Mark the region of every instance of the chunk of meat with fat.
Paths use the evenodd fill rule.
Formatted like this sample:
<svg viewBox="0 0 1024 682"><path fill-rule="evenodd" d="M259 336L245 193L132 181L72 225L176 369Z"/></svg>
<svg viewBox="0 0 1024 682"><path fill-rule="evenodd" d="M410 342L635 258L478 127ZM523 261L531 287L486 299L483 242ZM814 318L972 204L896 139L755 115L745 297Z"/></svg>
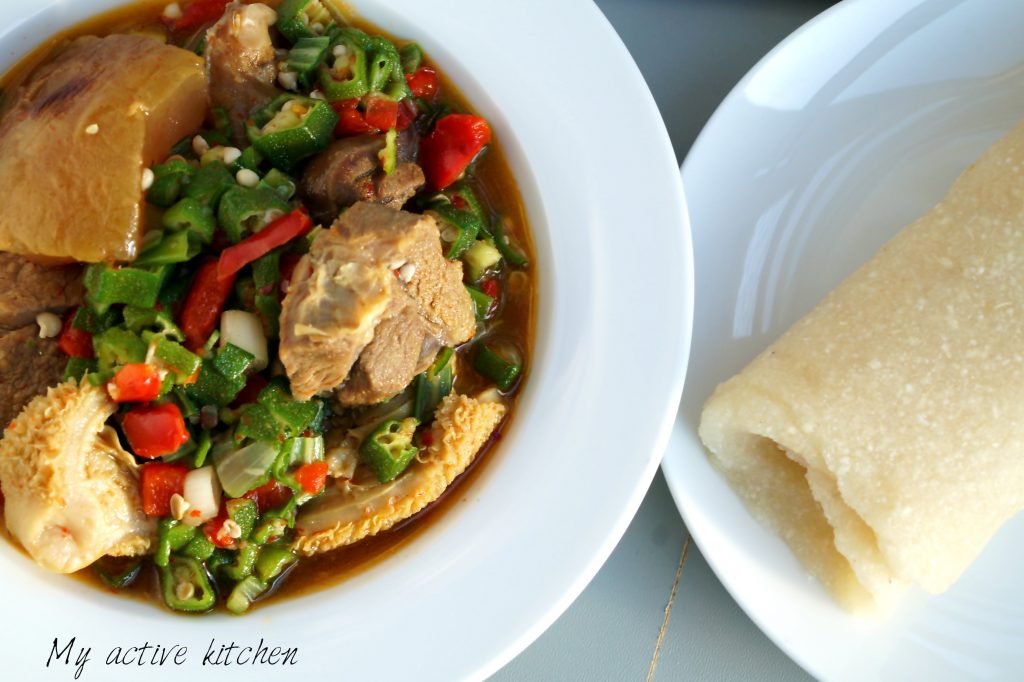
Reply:
<svg viewBox="0 0 1024 682"><path fill-rule="evenodd" d="M354 382L350 390L342 389L342 402L349 405L377 403L407 385L442 346L454 346L471 338L476 328L472 302L462 283L461 263L448 261L442 256L437 224L432 218L360 202L342 214L331 228L317 237L309 253L299 263L282 306L280 355L296 397L303 399L339 388L346 380Z"/></svg>
<svg viewBox="0 0 1024 682"><path fill-rule="evenodd" d="M30 262L20 255L0 252L0 322L0 329L13 329L34 323L37 313L45 311L60 313L71 307L81 304L84 299L84 288L82 280L82 269L81 265L49 266Z"/></svg>
<svg viewBox="0 0 1024 682"><path fill-rule="evenodd" d="M66 44L54 58L31 74L26 82L8 94L11 104L0 121L0 184L4 189L3 209L0 213L0 250L84 262L133 259L141 241L145 213L141 180L144 168L165 158L172 144L201 126L208 105L202 61L195 53L139 35L116 34L103 37L82 36Z"/></svg>
<svg viewBox="0 0 1024 682"><path fill-rule="evenodd" d="M67 358L58 348L55 338L38 338L39 327L33 324L0 335L0 425L6 426L32 398L45 393L48 388L61 382Z"/></svg>
<svg viewBox="0 0 1024 682"><path fill-rule="evenodd" d="M280 356L288 374L293 395L301 400L341 385L360 353L372 339L377 324L387 309L394 277L390 272L374 265L355 260L343 238L334 231L326 231L316 238L308 254L300 260L294 272L282 306Z"/></svg>
<svg viewBox="0 0 1024 682"><path fill-rule="evenodd" d="M117 410L102 388L70 380L33 399L4 432L0 445L0 481L5 499L5 518L8 529L41 567L65 574L81 569L104 555L133 556L146 553L155 539L155 521L141 511L137 467L132 456L121 448L115 431L104 423Z"/></svg>
<svg viewBox="0 0 1024 682"><path fill-rule="evenodd" d="M440 329L420 315L415 301L403 291L398 290L392 298L392 302L376 330L373 341L365 347L343 386L336 393L341 404L356 405L368 405L383 401L399 392L408 385L410 378L426 370L442 346L439 340Z"/></svg>
<svg viewBox="0 0 1024 682"><path fill-rule="evenodd" d="M476 329L475 314L471 298L462 283L462 262L445 260L441 250L438 224L432 217L400 211L391 211L374 204L359 203L340 215L332 228L365 251L372 252L378 262L400 272L399 282L418 304L421 314L441 329L441 342L452 347L473 337ZM406 275L401 275L401 268L408 266L405 270Z"/></svg>
<svg viewBox="0 0 1024 682"><path fill-rule="evenodd" d="M243 5L236 2L228 6L222 18L207 31L205 58L211 106L225 108L231 121L233 141L240 146L247 144L245 122L253 110L270 102L279 92L275 86L277 75L276 56L268 28L277 21L277 13L266 5L259 3Z"/></svg>
<svg viewBox="0 0 1024 682"><path fill-rule="evenodd" d="M390 175L384 173L378 155L385 147L383 135L360 135L335 141L308 164L300 180L298 189L314 216L325 222L332 220L341 210L361 201L369 201L399 209L425 185L425 178L419 166L409 160L400 160Z"/></svg>
<svg viewBox="0 0 1024 682"><path fill-rule="evenodd" d="M388 529L419 512L436 500L459 475L464 472L490 437L506 413L506 406L499 402L489 402L451 393L439 404L431 430L432 442L399 478L384 484L375 481L362 484L339 479L320 497L303 506L296 521L297 539L293 547L302 554L310 555L352 543Z"/></svg>

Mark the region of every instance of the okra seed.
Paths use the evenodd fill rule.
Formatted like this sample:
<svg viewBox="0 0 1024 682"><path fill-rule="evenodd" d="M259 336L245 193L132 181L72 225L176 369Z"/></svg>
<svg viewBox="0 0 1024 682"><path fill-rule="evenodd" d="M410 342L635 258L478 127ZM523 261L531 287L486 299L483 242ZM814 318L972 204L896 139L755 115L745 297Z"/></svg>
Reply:
<svg viewBox="0 0 1024 682"><path fill-rule="evenodd" d="M241 185L247 187L254 187L259 183L260 179L257 173L247 168L242 168L236 174L236 181Z"/></svg>
<svg viewBox="0 0 1024 682"><path fill-rule="evenodd" d="M175 587L175 596L181 601L185 601L191 599L195 594L195 586L190 582L178 582Z"/></svg>
<svg viewBox="0 0 1024 682"><path fill-rule="evenodd" d="M146 168L142 170L141 183L141 187L142 191L147 191L152 185L155 179L155 175L151 168Z"/></svg>

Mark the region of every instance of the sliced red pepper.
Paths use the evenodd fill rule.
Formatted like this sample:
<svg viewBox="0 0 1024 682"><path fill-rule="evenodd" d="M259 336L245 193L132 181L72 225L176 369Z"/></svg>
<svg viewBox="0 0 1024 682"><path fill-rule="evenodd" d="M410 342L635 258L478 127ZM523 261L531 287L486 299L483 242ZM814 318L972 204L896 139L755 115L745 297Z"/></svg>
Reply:
<svg viewBox="0 0 1024 682"><path fill-rule="evenodd" d="M341 100L330 103L332 107L338 113L339 119L334 131L335 137L345 137L375 132L366 122L363 114L357 108L360 101L357 97L346 100Z"/></svg>
<svg viewBox="0 0 1024 682"><path fill-rule="evenodd" d="M365 113L359 107L362 101L358 98L332 102L331 105L340 117L335 129L335 137L346 137L387 131L391 128L403 130L413 123L418 113L413 98L406 98L398 102L392 101L385 97L371 95L364 100Z"/></svg>
<svg viewBox="0 0 1024 682"><path fill-rule="evenodd" d="M399 109L398 102L389 99L385 97L375 96L371 96L366 98L365 107L364 119L367 125L379 131L386 131L392 128L396 127Z"/></svg>
<svg viewBox="0 0 1024 682"><path fill-rule="evenodd" d="M180 326L186 338L186 346L194 351L202 347L218 324L220 315L234 284L234 277L223 279L218 276L218 260L208 260L202 264L196 274L182 310L180 318Z"/></svg>
<svg viewBox="0 0 1024 682"><path fill-rule="evenodd" d="M162 382L158 369L153 365L141 363L132 363L122 366L107 385L107 390L112 400L119 403L124 402L148 402L156 399L159 395Z"/></svg>
<svg viewBox="0 0 1024 682"><path fill-rule="evenodd" d="M498 282L494 279L488 279L481 282L480 288L482 292L493 299L498 297L499 293L499 287Z"/></svg>
<svg viewBox="0 0 1024 682"><path fill-rule="evenodd" d="M133 408L124 415L122 428L133 452L140 457L153 458L177 451L190 437L179 408L174 402L155 405L145 405Z"/></svg>
<svg viewBox="0 0 1024 682"><path fill-rule="evenodd" d="M468 165L491 139L491 130L486 120L477 116L466 114L450 114L438 120L433 130L420 142L419 159L428 183L433 190L443 189L458 179L463 173Z"/></svg>
<svg viewBox="0 0 1024 682"><path fill-rule="evenodd" d="M328 464L325 462L312 462L301 466L295 471L294 476L295 480L300 484L305 492L312 495L317 494L323 490L325 485L328 471Z"/></svg>
<svg viewBox="0 0 1024 682"><path fill-rule="evenodd" d="M268 510L280 508L290 500L293 494L292 490L272 477L267 483L245 493L243 497L254 500L256 504L261 515Z"/></svg>
<svg viewBox="0 0 1024 682"><path fill-rule="evenodd" d="M313 224L307 213L301 209L295 209L290 213L275 220L258 232L221 252L218 264L218 276L222 279L234 279L236 273L246 265L297 237L304 235L312 229Z"/></svg>
<svg viewBox="0 0 1024 682"><path fill-rule="evenodd" d="M140 487L143 511L148 515L155 516L171 516L170 499L175 494L182 495L184 479L189 470L186 466L172 463L154 462L147 462L141 467L140 476Z"/></svg>
<svg viewBox="0 0 1024 682"><path fill-rule="evenodd" d="M236 539L232 538L224 527L225 522L229 519L226 509L223 505L218 515L204 524L203 531L207 538L217 547L227 549L232 549L237 547L237 543Z"/></svg>
<svg viewBox="0 0 1024 682"><path fill-rule="evenodd" d="M439 79L435 70L426 66L422 66L413 73L405 76L407 82L414 97L425 99L429 101L435 97L440 89Z"/></svg>
<svg viewBox="0 0 1024 682"><path fill-rule="evenodd" d="M173 31L186 31L200 26L207 23L211 23L220 18L224 12L226 5L232 0L197 0L186 7L179 18L175 19L161 15L161 21Z"/></svg>
<svg viewBox="0 0 1024 682"><path fill-rule="evenodd" d="M92 339L92 334L84 330L72 327L72 321L76 314L72 313L64 320L61 332L58 338L58 348L68 356L90 359L94 358L95 354Z"/></svg>

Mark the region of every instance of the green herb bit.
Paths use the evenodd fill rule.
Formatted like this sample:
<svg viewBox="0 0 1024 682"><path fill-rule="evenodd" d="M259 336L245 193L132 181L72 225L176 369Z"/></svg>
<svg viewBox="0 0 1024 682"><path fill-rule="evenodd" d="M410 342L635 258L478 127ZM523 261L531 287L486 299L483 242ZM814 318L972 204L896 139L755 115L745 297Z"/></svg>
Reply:
<svg viewBox="0 0 1024 682"><path fill-rule="evenodd" d="M454 352L452 348L445 348L440 351L433 364L423 373L417 376L415 382L415 391L414 416L421 424L432 420L433 413L441 400L451 392L454 380L453 361Z"/></svg>
<svg viewBox="0 0 1024 682"><path fill-rule="evenodd" d="M162 226L170 232L186 232L202 243L209 244L212 240L216 227L213 211L210 206L199 199L190 197L185 197L166 210L162 218Z"/></svg>
<svg viewBox="0 0 1024 682"><path fill-rule="evenodd" d="M157 544L153 559L155 564L159 567L167 567L171 553L180 549L187 545L196 535L196 528L189 526L169 517L160 518L158 526Z"/></svg>
<svg viewBox="0 0 1024 682"><path fill-rule="evenodd" d="M198 201L215 211L221 197L228 189L237 186L234 176L223 162L212 162L200 168L194 175L184 191L184 196Z"/></svg>
<svg viewBox="0 0 1024 682"><path fill-rule="evenodd" d="M174 204L179 198L184 188L188 183L195 171L190 164L181 158L172 158L162 164L154 165L151 169L154 174L154 179L147 192L147 200L152 204L163 207L168 207ZM191 145L190 138L185 138L186 142Z"/></svg>
<svg viewBox="0 0 1024 682"><path fill-rule="evenodd" d="M274 543L263 547L260 552L255 565L255 574L259 580L268 583L280 575L290 566L298 561L298 556L289 549L287 545Z"/></svg>
<svg viewBox="0 0 1024 682"><path fill-rule="evenodd" d="M508 359L491 347L483 343L477 343L473 363L475 369L484 377L494 382L500 390L507 391L513 387L522 367L521 361L517 358L513 359Z"/></svg>
<svg viewBox="0 0 1024 682"><path fill-rule="evenodd" d="M254 403L250 403L241 408L238 422L235 428L234 436L237 443L248 439L267 442L277 445L282 439L281 427L265 406Z"/></svg>
<svg viewBox="0 0 1024 682"><path fill-rule="evenodd" d="M494 303L494 298L486 294L482 291L472 286L465 286L474 305L477 322L481 323L485 321Z"/></svg>
<svg viewBox="0 0 1024 682"><path fill-rule="evenodd" d="M218 210L218 219L221 227L234 244L248 236L263 229L269 223L290 211L291 207L277 192L271 189L256 187L251 188L236 186L225 192L221 199Z"/></svg>
<svg viewBox="0 0 1024 682"><path fill-rule="evenodd" d="M319 431L326 414L323 402L317 399L312 399L308 401L300 401L293 398L282 380L275 380L262 389L257 398L257 402L268 410L285 428L288 434L296 435L311 431Z"/></svg>
<svg viewBox="0 0 1024 682"><path fill-rule="evenodd" d="M90 264L86 268L83 280L87 293L86 299L95 310L102 314L108 310L111 304L126 304L144 307L154 307L162 284L168 273L168 267L162 266L153 268L117 267L107 264Z"/></svg>
<svg viewBox="0 0 1024 682"><path fill-rule="evenodd" d="M98 368L101 372L112 370L117 366L127 364L144 362L147 354L147 346L138 335L119 327L114 327L93 338L93 344L98 363Z"/></svg>
<svg viewBox="0 0 1024 682"><path fill-rule="evenodd" d="M65 380L70 379L75 379L80 381L86 374L97 371L98 367L97 360L77 357L70 357L66 364L63 377Z"/></svg>
<svg viewBox="0 0 1024 682"><path fill-rule="evenodd" d="M411 74L418 70L422 63L423 59L423 52L419 45L415 42L411 42L404 45L399 49L399 53L402 69L405 74Z"/></svg>

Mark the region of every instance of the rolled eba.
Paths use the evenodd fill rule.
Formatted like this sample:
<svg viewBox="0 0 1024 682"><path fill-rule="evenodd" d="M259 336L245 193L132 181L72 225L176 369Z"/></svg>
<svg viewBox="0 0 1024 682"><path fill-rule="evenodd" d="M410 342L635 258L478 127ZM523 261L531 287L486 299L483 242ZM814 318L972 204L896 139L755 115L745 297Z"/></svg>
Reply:
<svg viewBox="0 0 1024 682"><path fill-rule="evenodd" d="M255 113L252 124L247 124L247 134L254 147L277 168L290 169L303 159L323 149L331 142L338 115L327 102L297 95L283 94Z"/></svg>
<svg viewBox="0 0 1024 682"><path fill-rule="evenodd" d="M699 431L714 463L757 519L782 536L805 566L845 607L855 609L888 604L909 585L937 594L951 587L1005 521L1024 507L1024 352L1024 270L1024 126L1019 126L990 149L958 179L941 203L901 232L741 372L718 387L703 409Z"/></svg>

